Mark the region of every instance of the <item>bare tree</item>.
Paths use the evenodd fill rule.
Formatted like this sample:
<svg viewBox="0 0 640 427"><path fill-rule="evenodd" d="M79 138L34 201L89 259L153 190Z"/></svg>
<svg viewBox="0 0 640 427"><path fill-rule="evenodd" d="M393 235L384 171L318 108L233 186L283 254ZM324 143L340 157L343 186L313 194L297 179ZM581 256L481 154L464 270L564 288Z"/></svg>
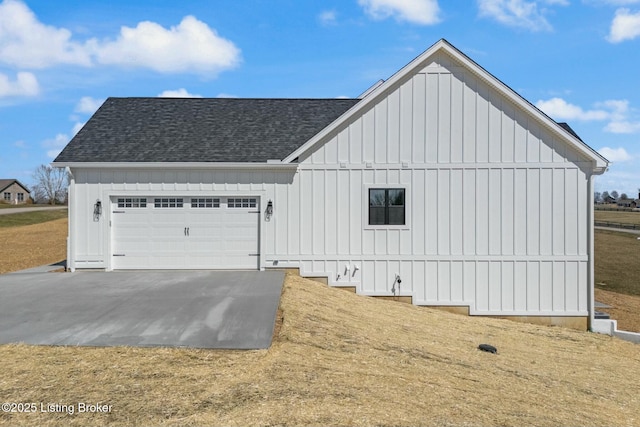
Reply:
<svg viewBox="0 0 640 427"><path fill-rule="evenodd" d="M622 193L620 196L620 200L628 200L628 197L626 193Z"/></svg>
<svg viewBox="0 0 640 427"><path fill-rule="evenodd" d="M613 199L618 200L619 196L618 192L615 190L613 190L610 194L612 198L615 198Z"/></svg>
<svg viewBox="0 0 640 427"><path fill-rule="evenodd" d="M33 197L36 202L46 202L53 205L57 202L61 203L65 201L68 185L69 178L66 170L59 168L54 168L48 165L41 165L34 171L33 178L35 182L32 187L33 193Z"/></svg>

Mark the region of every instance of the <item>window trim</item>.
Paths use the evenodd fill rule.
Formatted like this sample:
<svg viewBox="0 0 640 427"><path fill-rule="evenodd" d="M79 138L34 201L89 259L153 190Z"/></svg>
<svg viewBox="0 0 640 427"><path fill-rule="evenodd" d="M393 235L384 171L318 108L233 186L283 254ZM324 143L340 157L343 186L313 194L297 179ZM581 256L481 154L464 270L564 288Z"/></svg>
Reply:
<svg viewBox="0 0 640 427"><path fill-rule="evenodd" d="M412 195L411 190L411 185L402 183L394 184L386 184L367 184L363 185L362 198L362 219L363 229L381 230L390 230L394 229L399 230L411 230L411 199ZM374 189L403 189L405 193L404 207L405 209L405 224L369 224L369 191Z"/></svg>
<svg viewBox="0 0 640 427"><path fill-rule="evenodd" d="M130 197L124 196L126 197L117 197L115 201L118 209L146 209L148 204L147 197Z"/></svg>
<svg viewBox="0 0 640 427"><path fill-rule="evenodd" d="M219 209L221 206L221 197L204 196L200 197L190 197L190 208L195 209Z"/></svg>
<svg viewBox="0 0 640 427"><path fill-rule="evenodd" d="M12 199L11 196L11 192L4 192L3 196L3 200L5 201L9 201L9 203ZM7 197L8 195L8 199Z"/></svg>
<svg viewBox="0 0 640 427"><path fill-rule="evenodd" d="M154 195L152 205L154 209L184 209L184 197L169 196L165 196L155 197Z"/></svg>
<svg viewBox="0 0 640 427"><path fill-rule="evenodd" d="M226 198L227 206L228 209L254 209L258 208L258 197L242 196L233 196ZM246 207L244 205L246 200Z"/></svg>

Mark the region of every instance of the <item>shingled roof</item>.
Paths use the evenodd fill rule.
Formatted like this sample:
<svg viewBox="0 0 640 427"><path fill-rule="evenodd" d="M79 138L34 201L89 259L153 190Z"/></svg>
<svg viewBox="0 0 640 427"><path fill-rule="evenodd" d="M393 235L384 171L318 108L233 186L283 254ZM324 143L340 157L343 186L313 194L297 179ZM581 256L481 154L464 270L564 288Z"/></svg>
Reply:
<svg viewBox="0 0 640 427"><path fill-rule="evenodd" d="M54 161L58 163L75 162L263 162L274 159L283 159L357 103L359 99L248 99L226 98L109 98L104 103Z"/></svg>

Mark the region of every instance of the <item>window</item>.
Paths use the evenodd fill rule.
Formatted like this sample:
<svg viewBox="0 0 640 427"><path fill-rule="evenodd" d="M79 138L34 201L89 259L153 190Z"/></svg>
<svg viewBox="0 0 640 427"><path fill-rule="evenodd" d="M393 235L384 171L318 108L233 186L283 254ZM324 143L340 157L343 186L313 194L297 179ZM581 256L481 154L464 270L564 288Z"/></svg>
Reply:
<svg viewBox="0 0 640 427"><path fill-rule="evenodd" d="M257 205L257 199L255 198L229 198L228 201L228 208L255 208Z"/></svg>
<svg viewBox="0 0 640 427"><path fill-rule="evenodd" d="M191 201L191 207L194 208L219 208L220 206L220 199L218 198L192 198Z"/></svg>
<svg viewBox="0 0 640 427"><path fill-rule="evenodd" d="M118 208L146 208L147 204L147 199L145 198L118 198Z"/></svg>
<svg viewBox="0 0 640 427"><path fill-rule="evenodd" d="M405 225L405 189L398 189L389 188L385 189L369 189L369 225Z"/></svg>
<svg viewBox="0 0 640 427"><path fill-rule="evenodd" d="M4 192L4 200L7 201L11 201L11 193L9 192Z"/></svg>
<svg viewBox="0 0 640 427"><path fill-rule="evenodd" d="M183 206L183 198L155 198L154 201L154 207L157 208L182 208Z"/></svg>
<svg viewBox="0 0 640 427"><path fill-rule="evenodd" d="M19 202L23 202L24 200L24 193L17 193L17 201Z"/></svg>

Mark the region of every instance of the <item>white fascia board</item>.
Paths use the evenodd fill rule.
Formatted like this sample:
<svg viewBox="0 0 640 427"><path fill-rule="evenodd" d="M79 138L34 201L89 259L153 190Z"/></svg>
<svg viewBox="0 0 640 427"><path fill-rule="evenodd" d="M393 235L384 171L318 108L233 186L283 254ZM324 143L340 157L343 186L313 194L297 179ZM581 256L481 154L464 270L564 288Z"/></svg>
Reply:
<svg viewBox="0 0 640 427"><path fill-rule="evenodd" d="M534 117L543 125L580 152L594 162L594 173L603 173L608 166L609 161L586 144L568 133L557 123L543 113L536 107L445 40L441 39L397 72L390 78L368 92L365 98L284 159L283 164L295 159L338 128L342 123L346 122L385 96L387 92L407 76L420 70L428 59L440 50L444 51L459 62L476 76Z"/></svg>
<svg viewBox="0 0 640 427"><path fill-rule="evenodd" d="M294 170L298 168L298 163L284 163L280 162L276 163L260 163L216 162L57 162L50 164L54 167L63 168L63 167L76 168L101 169L217 169L266 170Z"/></svg>

